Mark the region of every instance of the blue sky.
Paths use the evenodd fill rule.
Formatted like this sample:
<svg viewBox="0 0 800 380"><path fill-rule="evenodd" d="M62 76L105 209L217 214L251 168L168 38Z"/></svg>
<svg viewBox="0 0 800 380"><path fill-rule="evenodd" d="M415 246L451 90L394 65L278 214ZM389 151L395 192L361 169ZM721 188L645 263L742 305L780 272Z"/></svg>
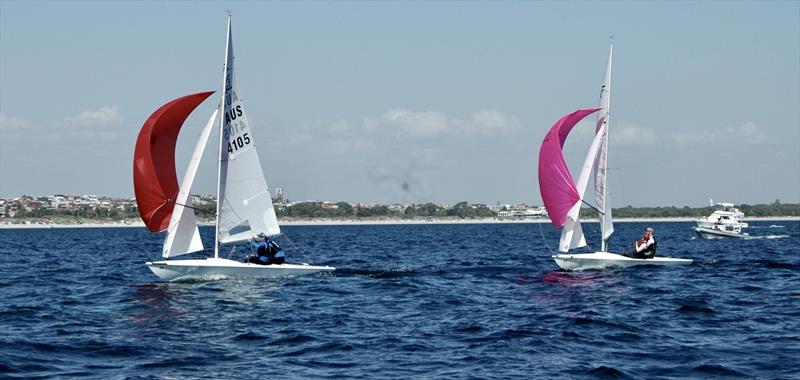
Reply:
<svg viewBox="0 0 800 380"><path fill-rule="evenodd" d="M232 10L237 76L269 185L284 188L289 198L378 202L540 202L535 164L543 133L566 112L596 106L611 34L615 36L609 184L613 206L703 205L710 199L741 203L800 202L800 2L89 2L1 1L0 14L0 196L88 193L125 197L133 195L131 158L136 137L143 121L162 104L186 93L220 89L225 39L225 9ZM179 140L178 165L180 177L202 126L218 99L202 104L187 122ZM580 163L592 132L587 124L573 133L565 150L570 164ZM216 172L211 149L207 150L193 193L214 193Z"/></svg>

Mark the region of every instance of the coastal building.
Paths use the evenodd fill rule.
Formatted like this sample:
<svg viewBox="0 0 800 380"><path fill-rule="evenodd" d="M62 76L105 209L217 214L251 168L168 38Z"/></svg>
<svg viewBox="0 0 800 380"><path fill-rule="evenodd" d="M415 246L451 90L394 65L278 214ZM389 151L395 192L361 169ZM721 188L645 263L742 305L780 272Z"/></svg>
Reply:
<svg viewBox="0 0 800 380"><path fill-rule="evenodd" d="M410 206L406 204L400 204L394 203L396 204L391 204L387 206L390 211L402 213Z"/></svg>
<svg viewBox="0 0 800 380"><path fill-rule="evenodd" d="M282 187L278 187L276 188L275 189L275 195L273 199L273 203L282 204L283 204L285 200L284 197L284 190Z"/></svg>

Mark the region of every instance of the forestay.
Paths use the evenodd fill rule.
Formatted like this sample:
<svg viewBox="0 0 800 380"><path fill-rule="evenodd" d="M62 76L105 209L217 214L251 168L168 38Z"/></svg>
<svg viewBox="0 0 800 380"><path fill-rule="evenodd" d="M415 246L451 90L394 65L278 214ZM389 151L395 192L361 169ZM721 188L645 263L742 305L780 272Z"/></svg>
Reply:
<svg viewBox="0 0 800 380"><path fill-rule="evenodd" d="M248 121L236 81L230 20L229 18L223 93L223 112L221 116L220 157L217 221L217 234L218 244L233 243L247 240L257 233L264 232L270 235L280 234L280 230L266 182L255 147L253 134Z"/></svg>

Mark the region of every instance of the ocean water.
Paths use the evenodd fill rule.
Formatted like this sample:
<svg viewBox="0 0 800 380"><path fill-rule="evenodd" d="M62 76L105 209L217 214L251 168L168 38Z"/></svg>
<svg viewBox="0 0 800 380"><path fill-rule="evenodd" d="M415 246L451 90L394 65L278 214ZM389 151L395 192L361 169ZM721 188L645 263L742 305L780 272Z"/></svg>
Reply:
<svg viewBox="0 0 800 380"><path fill-rule="evenodd" d="M339 226L286 226L284 231L314 263L337 266L335 273L275 280L259 279L180 283L161 283L142 263L159 257L163 236L138 228L30 229L0 231L0 378L211 378L242 379L323 378L504 379L623 378L627 379L748 378L779 379L800 378L800 223L794 221L752 222L752 239L708 241L696 238L689 222L619 223L611 248L626 248L648 224L656 228L660 255L693 258L693 265L669 268L647 267L577 273L561 272L551 258L549 248L557 245L559 232L548 224L488 224ZM596 223L585 225L590 241L596 241ZM213 229L201 229L205 241L213 241ZM291 261L301 259L284 240Z"/></svg>

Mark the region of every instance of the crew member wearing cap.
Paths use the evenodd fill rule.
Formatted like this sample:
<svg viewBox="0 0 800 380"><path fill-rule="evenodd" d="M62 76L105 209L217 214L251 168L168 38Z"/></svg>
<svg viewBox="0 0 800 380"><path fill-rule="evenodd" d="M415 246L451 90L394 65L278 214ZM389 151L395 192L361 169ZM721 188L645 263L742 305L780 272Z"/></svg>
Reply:
<svg viewBox="0 0 800 380"><path fill-rule="evenodd" d="M634 243L635 252L632 255L632 257L637 258L649 259L654 257L656 252L656 248L657 244L653 234L654 230L649 226L645 231L644 236L639 240Z"/></svg>
<svg viewBox="0 0 800 380"><path fill-rule="evenodd" d="M282 264L285 260L285 255L278 244L270 239L264 233L260 233L252 239L251 244L252 249L256 252L256 256L249 256L247 262L264 265L275 264Z"/></svg>

